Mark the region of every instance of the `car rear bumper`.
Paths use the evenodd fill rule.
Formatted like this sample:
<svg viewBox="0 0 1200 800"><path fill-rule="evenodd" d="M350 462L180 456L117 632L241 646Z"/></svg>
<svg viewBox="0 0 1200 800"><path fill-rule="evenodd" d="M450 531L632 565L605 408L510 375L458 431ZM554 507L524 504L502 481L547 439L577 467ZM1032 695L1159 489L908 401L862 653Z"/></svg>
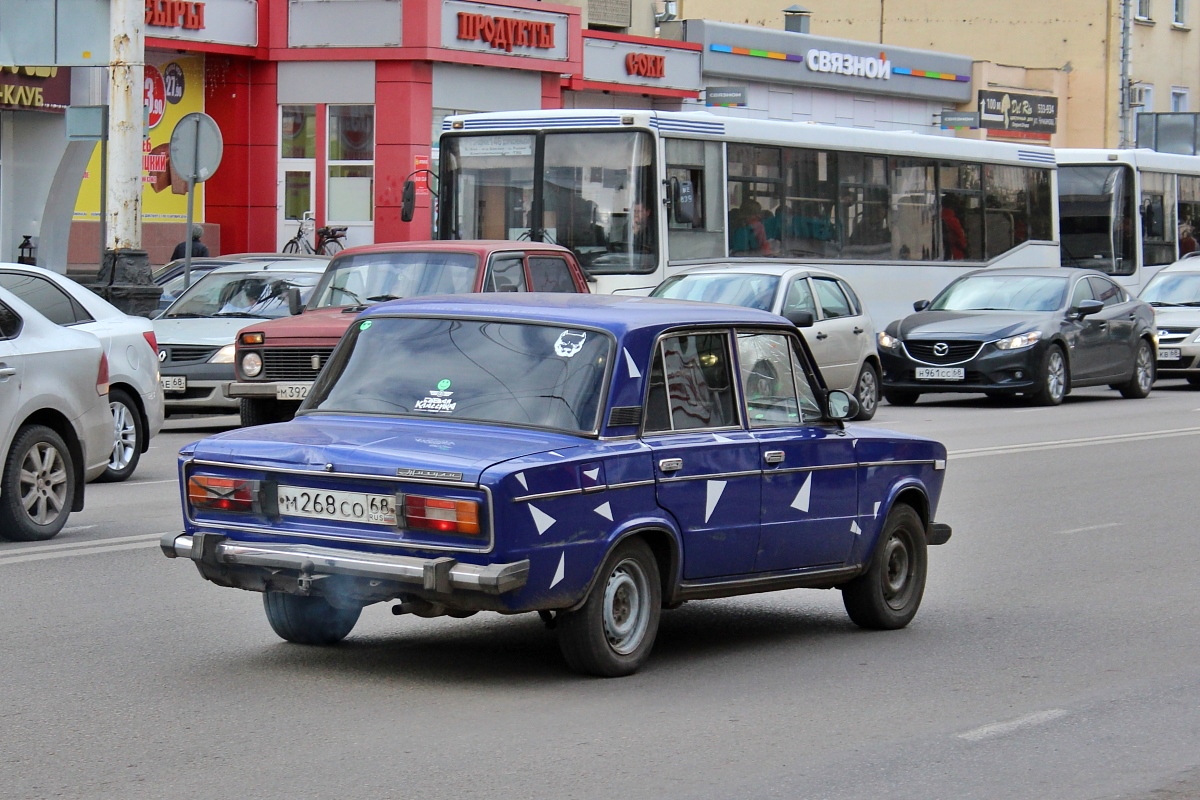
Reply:
<svg viewBox="0 0 1200 800"><path fill-rule="evenodd" d="M160 541L161 550L168 558L188 558L196 562L205 577L218 583L256 591L288 591L295 594L322 593L321 581L335 576L360 584L350 593L372 603L408 592L454 605L479 605L489 608L493 603L470 602L464 595L477 597L503 595L523 588L528 578L530 562L526 560L511 563L479 565L461 563L450 557L429 558L371 553L305 544L281 544L238 542L216 533L182 534L168 533ZM341 593L346 594L346 580L337 584Z"/></svg>

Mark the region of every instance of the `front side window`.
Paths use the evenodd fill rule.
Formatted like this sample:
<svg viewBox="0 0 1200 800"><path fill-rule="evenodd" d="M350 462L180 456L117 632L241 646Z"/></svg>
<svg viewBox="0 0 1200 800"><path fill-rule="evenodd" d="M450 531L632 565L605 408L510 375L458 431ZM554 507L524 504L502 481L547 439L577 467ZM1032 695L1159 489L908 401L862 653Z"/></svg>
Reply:
<svg viewBox="0 0 1200 800"><path fill-rule="evenodd" d="M346 344L316 384L303 409L307 412L360 413L505 424L587 433L595 432L613 346L609 336L598 331L537 324L420 318L378 317L356 323Z"/></svg>
<svg viewBox="0 0 1200 800"><path fill-rule="evenodd" d="M511 292L526 292L526 286L523 257L518 256L497 257L493 260L485 287L486 291Z"/></svg>
<svg viewBox="0 0 1200 800"><path fill-rule="evenodd" d="M725 334L706 333L667 337L662 340L656 353L649 378L646 420L646 432L663 432L732 427L739 425L731 376L728 338Z"/></svg>
<svg viewBox="0 0 1200 800"><path fill-rule="evenodd" d="M816 320L816 308L809 282L807 278L797 278L790 285L784 301L784 305L781 313L785 316L792 312L806 312L812 314Z"/></svg>
<svg viewBox="0 0 1200 800"><path fill-rule="evenodd" d="M822 308L823 318L830 319L855 315L853 307L843 291L839 282L833 279L813 277L812 282Z"/></svg>
<svg viewBox="0 0 1200 800"><path fill-rule="evenodd" d="M165 318L238 317L264 319L280 318L290 315L287 296L289 288L300 289L302 301L307 299L321 275L314 273L271 271L253 272L213 272L206 275L177 299L164 314Z"/></svg>
<svg viewBox="0 0 1200 800"><path fill-rule="evenodd" d="M1091 283L1086 277L1077 281L1072 291L1071 300L1068 309L1077 309L1083 301L1096 299L1091 287Z"/></svg>
<svg viewBox="0 0 1200 800"><path fill-rule="evenodd" d="M322 277L309 305L310 309L337 306L364 306L384 301L422 295L467 293L474 290L478 266L478 256L467 253L428 252L414 251L339 256L332 261Z"/></svg>
<svg viewBox="0 0 1200 800"><path fill-rule="evenodd" d="M820 413L811 387L796 358L792 337L785 334L748 333L738 335L738 348L741 382L749 423L751 428L797 425L820 418Z"/></svg>
<svg viewBox="0 0 1200 800"><path fill-rule="evenodd" d="M77 304L73 302L69 295L51 281L42 277L18 273L0 272L0 285L27 303L52 322L59 325L72 325L81 321L91 321L86 313L81 317L78 313Z"/></svg>
<svg viewBox="0 0 1200 800"><path fill-rule="evenodd" d="M532 283L532 291L539 292L566 293L575 293L577 289L570 270L565 259L558 257L548 257L530 256L529 261L530 279Z"/></svg>

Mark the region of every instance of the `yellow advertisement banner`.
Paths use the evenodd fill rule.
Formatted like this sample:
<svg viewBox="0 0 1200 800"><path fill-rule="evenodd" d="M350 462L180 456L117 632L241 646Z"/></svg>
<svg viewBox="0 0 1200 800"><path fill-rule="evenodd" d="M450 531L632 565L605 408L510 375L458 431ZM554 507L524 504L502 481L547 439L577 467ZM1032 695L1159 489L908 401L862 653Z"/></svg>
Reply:
<svg viewBox="0 0 1200 800"><path fill-rule="evenodd" d="M181 118L190 112L204 112L204 55L173 55L148 52L144 84L144 95L150 136L143 142L143 176L142 209L144 222L172 222L186 220L186 181L175 174L170 165L169 146L172 131ZM74 218L78 220L98 220L100 212L100 154L98 146L93 153L77 196ZM195 218L198 223L204 220L203 183L196 186Z"/></svg>

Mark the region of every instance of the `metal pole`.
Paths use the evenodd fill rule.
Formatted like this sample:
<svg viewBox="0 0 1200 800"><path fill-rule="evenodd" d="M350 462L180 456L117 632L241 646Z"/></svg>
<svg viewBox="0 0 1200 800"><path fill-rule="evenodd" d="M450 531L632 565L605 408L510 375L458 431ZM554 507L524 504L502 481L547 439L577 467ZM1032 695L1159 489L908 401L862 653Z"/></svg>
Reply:
<svg viewBox="0 0 1200 800"><path fill-rule="evenodd" d="M104 265L104 259L107 248L107 186L108 146L107 135L99 141L100 151L100 204L99 239L100 265ZM108 275L110 285L115 274L115 270ZM107 113L104 122L107 126Z"/></svg>
<svg viewBox="0 0 1200 800"><path fill-rule="evenodd" d="M114 251L141 250L142 244L141 208L142 172L144 49L143 33L145 5L143 0L110 0L111 25L109 139L112 149L109 155L108 193L107 248Z"/></svg>
<svg viewBox="0 0 1200 800"><path fill-rule="evenodd" d="M1124 148L1131 146L1130 139L1130 118L1131 106L1130 102L1131 76L1131 48L1132 6L1132 0L1121 0L1121 40L1119 60L1120 88L1119 86L1120 109L1119 113L1120 117L1119 147Z"/></svg>
<svg viewBox="0 0 1200 800"><path fill-rule="evenodd" d="M190 287L190 276L192 256L192 227L194 223L194 197L197 167L199 163L200 116L195 116L194 147L193 156L187 177L188 183L185 244L184 269L184 289Z"/></svg>

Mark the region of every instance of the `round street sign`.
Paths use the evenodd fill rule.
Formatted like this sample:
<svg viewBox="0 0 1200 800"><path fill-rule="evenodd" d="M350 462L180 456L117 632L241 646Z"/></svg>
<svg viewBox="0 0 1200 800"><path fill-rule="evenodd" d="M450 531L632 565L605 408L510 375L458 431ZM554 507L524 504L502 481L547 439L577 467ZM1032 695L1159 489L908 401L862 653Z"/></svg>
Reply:
<svg viewBox="0 0 1200 800"><path fill-rule="evenodd" d="M210 115L194 112L186 115L175 125L170 142L170 160L172 168L181 177L192 182L203 182L214 174L221 161L223 149L223 139L217 123Z"/></svg>

